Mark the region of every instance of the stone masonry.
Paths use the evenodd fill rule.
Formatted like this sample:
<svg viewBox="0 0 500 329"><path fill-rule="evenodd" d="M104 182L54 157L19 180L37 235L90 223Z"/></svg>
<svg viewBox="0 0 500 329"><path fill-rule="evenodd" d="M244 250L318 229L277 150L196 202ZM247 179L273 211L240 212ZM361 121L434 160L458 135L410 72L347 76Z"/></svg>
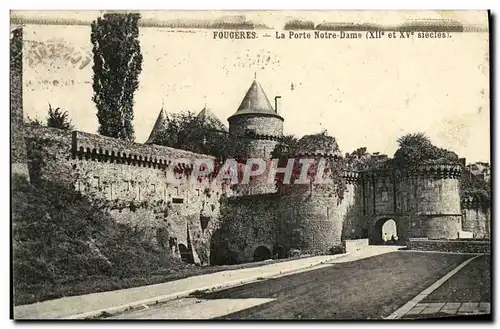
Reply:
<svg viewBox="0 0 500 329"><path fill-rule="evenodd" d="M471 231L478 237L489 237L489 216L460 205L459 182L461 167L448 165L422 166L416 170L383 170L364 172L344 172L348 188L342 199L336 197L329 186L299 185L283 190L259 181L252 182L256 185L244 192L209 178L193 181L191 177L193 159L213 159L209 156L156 145L135 143L78 131L69 132L53 128L26 126L22 123L22 46L22 30L14 30L11 39L11 69L12 163L13 173L25 173L33 182L38 179L55 180L69 184L89 198L104 200L108 205L109 212L117 223L140 228L146 237L162 248L167 255L199 264L236 263L264 259L274 256L285 257L295 250L318 254L338 251L345 240L367 238L373 243L381 242L381 226L390 218L396 222L398 236L403 243L412 238L457 239L460 231ZM259 82L253 81L239 108L229 119L229 133L244 145L235 156L245 158L258 157L270 160L272 152L283 136L283 118L273 109ZM184 176L186 180L175 185L167 179L167 172L173 168ZM331 157L331 150L321 150L313 156L316 160Z"/></svg>
<svg viewBox="0 0 500 329"><path fill-rule="evenodd" d="M28 177L28 170L26 162L26 152L24 140L23 123L23 64L23 31L22 27L14 27L10 33L10 100L11 122L11 159L12 173Z"/></svg>

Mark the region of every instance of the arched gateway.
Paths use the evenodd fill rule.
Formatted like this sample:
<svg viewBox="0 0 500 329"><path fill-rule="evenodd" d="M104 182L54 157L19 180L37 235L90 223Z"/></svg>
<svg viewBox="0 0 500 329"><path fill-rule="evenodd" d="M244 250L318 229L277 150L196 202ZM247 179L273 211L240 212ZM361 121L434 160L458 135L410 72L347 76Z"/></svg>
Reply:
<svg viewBox="0 0 500 329"><path fill-rule="evenodd" d="M387 217L379 219L374 223L370 237L370 244L380 245L385 244L400 244L402 235L401 228L396 218ZM388 242L384 244L384 234L387 238ZM397 237L397 241L391 241L393 236Z"/></svg>
<svg viewBox="0 0 500 329"><path fill-rule="evenodd" d="M262 246L260 246L256 248L253 255L253 260L256 261L261 261L269 259L272 257L271 252L268 247Z"/></svg>

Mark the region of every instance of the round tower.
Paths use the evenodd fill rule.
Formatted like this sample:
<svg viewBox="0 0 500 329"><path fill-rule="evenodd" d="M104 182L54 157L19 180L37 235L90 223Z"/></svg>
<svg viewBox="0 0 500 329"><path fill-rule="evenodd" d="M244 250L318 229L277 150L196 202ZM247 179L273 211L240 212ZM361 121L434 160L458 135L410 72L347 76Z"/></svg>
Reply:
<svg viewBox="0 0 500 329"><path fill-rule="evenodd" d="M272 106L263 89L256 79L252 83L236 112L232 116L228 118L229 126L229 133L234 136L236 143L235 156L241 159L258 158L269 160L274 149L283 135L283 124L284 120Z"/></svg>
<svg viewBox="0 0 500 329"><path fill-rule="evenodd" d="M398 189L400 191L397 203L400 212L408 215L408 237L420 237L432 239L457 239L461 226L460 183L460 178L462 169L460 165L421 165L416 168L401 170Z"/></svg>
<svg viewBox="0 0 500 329"><path fill-rule="evenodd" d="M301 173L300 170L296 170L291 184L280 187L281 196L280 211L281 244L288 249L298 249L303 252L324 254L334 249L340 251L342 243L343 222L345 215L341 210L341 200L338 195L337 185L327 180L329 169L336 165L337 153L330 146L323 149L315 149L319 145L310 145L315 147L314 151L299 149L296 158L296 163L300 160L310 162L307 178L302 175L302 179L296 180ZM317 176L325 178L325 180L320 180ZM342 176L337 178L344 179ZM341 192L345 195L346 191Z"/></svg>

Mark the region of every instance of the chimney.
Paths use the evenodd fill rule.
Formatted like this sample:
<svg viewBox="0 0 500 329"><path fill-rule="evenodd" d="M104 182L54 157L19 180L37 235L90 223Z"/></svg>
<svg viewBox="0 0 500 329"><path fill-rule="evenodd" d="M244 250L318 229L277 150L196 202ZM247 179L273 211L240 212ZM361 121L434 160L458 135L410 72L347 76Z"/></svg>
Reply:
<svg viewBox="0 0 500 329"><path fill-rule="evenodd" d="M278 115L278 99L281 99L281 96L275 96L274 101L275 99L275 111Z"/></svg>

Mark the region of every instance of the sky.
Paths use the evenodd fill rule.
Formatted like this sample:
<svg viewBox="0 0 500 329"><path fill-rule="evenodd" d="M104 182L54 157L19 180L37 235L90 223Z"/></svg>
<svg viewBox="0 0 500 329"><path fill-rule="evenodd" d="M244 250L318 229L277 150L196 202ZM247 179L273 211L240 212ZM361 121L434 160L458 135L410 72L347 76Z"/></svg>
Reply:
<svg viewBox="0 0 500 329"><path fill-rule="evenodd" d="M300 136L325 130L336 138L343 152L350 152L365 145L370 152L380 152L392 156L397 148L396 138L410 132L425 132L435 145L455 151L469 162L490 161L489 102L489 56L487 32L452 33L448 39L363 39L339 40L317 39L303 40L274 38L275 30L265 30L273 37L250 40L213 40L213 30L142 27L139 38L144 58L139 88L135 94L134 121L137 142L145 142L163 103L166 112L199 111L206 105L224 122L235 112L256 74L272 105L275 95L281 96L278 111L284 118L284 133ZM90 26L25 25L24 116L44 118L49 104L68 110L76 129L92 133L97 131L96 109L92 101L92 72L90 34ZM294 17L319 21L359 21L398 24L405 21L409 14L376 12L343 12L326 18L324 13L298 13ZM293 14L254 13L252 18L272 28L280 28ZM99 14L94 12L56 14L48 12L45 17L65 17L91 20ZM460 13L460 20L472 24L482 23L483 14L475 12L468 15ZM160 20L186 16L149 12L147 17ZM456 13L432 12L427 17L458 17ZM220 17L220 13L212 13L210 17ZM26 16L40 13L22 13Z"/></svg>

